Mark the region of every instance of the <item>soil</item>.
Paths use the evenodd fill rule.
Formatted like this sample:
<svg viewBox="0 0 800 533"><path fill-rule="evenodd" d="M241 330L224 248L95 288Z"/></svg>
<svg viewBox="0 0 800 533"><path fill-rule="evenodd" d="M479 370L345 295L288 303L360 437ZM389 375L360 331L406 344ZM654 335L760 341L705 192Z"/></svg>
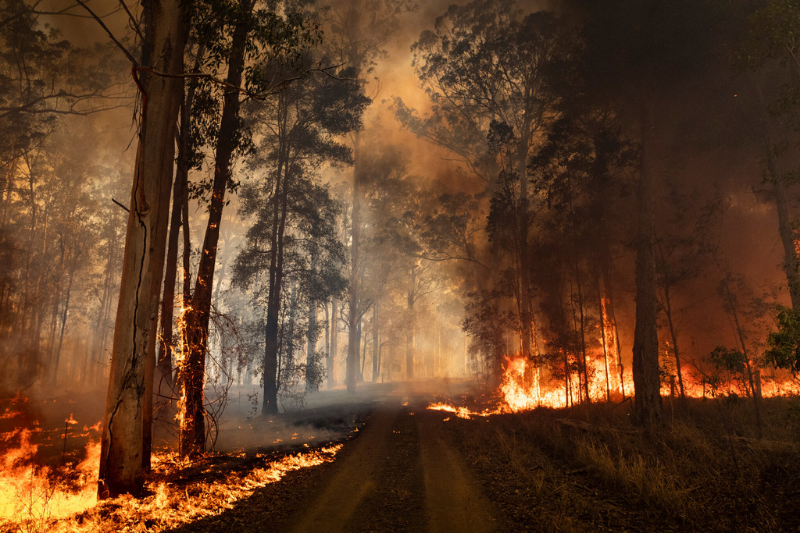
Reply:
<svg viewBox="0 0 800 533"><path fill-rule="evenodd" d="M450 412L425 409L438 393L455 399L460 394L451 386L418 383L387 386L378 401L353 402L334 417L349 436L334 462L289 473L279 482L266 486L222 514L189 524L174 531L378 532L601 531L800 531L794 510L800 478L800 464L794 443L790 450L758 451L749 443L726 437L699 411L686 420L701 421L694 425L677 421L663 428L658 438L641 433L628 422L624 406L598 405L591 409L543 410L527 413L460 419ZM322 407L313 413L314 423L297 413L285 416L302 425L324 426L334 412ZM610 468L623 463L641 467L642 472ZM794 438L776 433L776 440L796 442ZM648 485L648 481L664 475L664 483ZM706 408L713 414L712 406L698 403L697 409ZM465 394L461 397L467 404L475 399Z"/></svg>
<svg viewBox="0 0 800 533"><path fill-rule="evenodd" d="M186 525L175 532L220 531L366 532L375 531L489 532L504 530L496 517L496 509L484 494L481 485L472 473L451 434L444 430L446 413L426 411L426 407L432 396L426 392L398 389L368 415L356 438L346 444L334 462L288 474L282 481L265 487L223 514Z"/></svg>

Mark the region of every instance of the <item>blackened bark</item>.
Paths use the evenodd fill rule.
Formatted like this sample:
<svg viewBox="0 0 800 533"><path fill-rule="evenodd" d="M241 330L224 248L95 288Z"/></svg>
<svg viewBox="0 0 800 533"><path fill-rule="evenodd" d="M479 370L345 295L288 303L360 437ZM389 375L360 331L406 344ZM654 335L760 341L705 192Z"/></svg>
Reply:
<svg viewBox="0 0 800 533"><path fill-rule="evenodd" d="M271 239L267 313L265 329L264 378L264 395L261 415L265 417L278 412L277 396L279 387L278 361L279 349L279 320L283 275L283 249L285 225L288 207L289 161L288 130L288 107L284 101L284 95L280 94L278 108L280 112L278 128L280 141L278 153L278 161L273 198L274 203Z"/></svg>
<svg viewBox="0 0 800 533"><path fill-rule="evenodd" d="M203 403L203 392L206 354L215 268L222 215L225 204L225 194L231 179L231 166L237 138L236 131L239 125L240 94L236 91L227 91L224 98L216 147L215 170L208 218L191 307L186 313L187 343L183 383L185 390L183 423L180 434L181 456L193 456L203 452L205 445L205 411ZM227 84L232 87L241 87L249 27L247 19L253 8L254 0L244 0L241 5L243 17L236 23L231 42L231 53L228 63Z"/></svg>
<svg viewBox="0 0 800 533"><path fill-rule="evenodd" d="M651 426L661 420L662 409L658 355L656 280L654 203L654 176L649 164L652 122L647 106L647 102L643 102L641 121L641 151L639 195L639 220L636 267L636 318L633 351L633 367L635 418L638 423L645 426Z"/></svg>

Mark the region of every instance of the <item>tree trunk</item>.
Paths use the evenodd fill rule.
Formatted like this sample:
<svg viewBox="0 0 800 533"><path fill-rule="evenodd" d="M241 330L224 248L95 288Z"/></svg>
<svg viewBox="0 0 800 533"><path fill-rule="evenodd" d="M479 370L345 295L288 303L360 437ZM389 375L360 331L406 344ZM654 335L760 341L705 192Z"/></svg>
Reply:
<svg viewBox="0 0 800 533"><path fill-rule="evenodd" d="M174 133L182 92L182 80L178 77L148 76L144 84L142 114L127 229L118 307L113 342L109 382L101 448L98 489L98 496L102 499L125 493L140 494L142 488L143 418L144 397L148 392L145 367L154 361L158 304L161 286L167 231L169 195L174 161ZM177 75L183 72L183 55L187 33L184 3L173 0L160 0L143 4L146 36L144 60L156 70Z"/></svg>
<svg viewBox="0 0 800 533"><path fill-rule="evenodd" d="M655 240L654 201L655 193L654 176L649 164L652 121L647 102L643 102L641 121L641 149L639 199L639 220L636 269L636 317L633 352L633 374L635 398L635 416L638 423L645 426L649 426L661 420L662 410L658 356L656 283L656 266L654 250Z"/></svg>
<svg viewBox="0 0 800 533"><path fill-rule="evenodd" d="M795 248L794 233L792 225L792 220L789 210L789 204L784 184L776 173L773 157L770 152L767 158L768 164L768 171L772 180L777 209L779 226L779 232L783 246L784 254L784 270L787 280L792 307L796 311L800 311L800 275L798 271L798 256Z"/></svg>
<svg viewBox="0 0 800 533"><path fill-rule="evenodd" d="M602 269L604 292L606 293L608 302L607 311L613 327L614 338L617 358L617 364L619 368L620 380L620 389L623 399L625 398L624 371L624 366L622 360L622 354L621 347L614 308L614 299L613 288L611 284L609 272L609 266L607 256L604 256L603 260Z"/></svg>
<svg viewBox="0 0 800 533"><path fill-rule="evenodd" d="M236 131L239 125L240 94L232 90L225 93L216 147L215 168L208 219L191 306L185 317L188 342L186 348L189 353L185 356L183 382L184 390L183 421L180 433L181 456L194 456L203 452L205 447L205 411L203 403L203 393L205 373L205 364L215 268L222 215L225 204L225 194L231 178L231 166L237 138ZM232 38L226 83L231 87L240 87L244 68L245 51L249 30L248 24L241 20L236 23ZM252 11L254 0L242 0L241 7L244 18Z"/></svg>
<svg viewBox="0 0 800 533"><path fill-rule="evenodd" d="M167 249L166 264L160 323L160 338L157 362L157 380L158 384L157 393L161 395L166 393L171 394L173 383L173 371L172 352L174 343L173 332L173 321L175 290L175 284L177 277L177 264L178 242L180 229L183 191L183 176L178 172L174 184L172 196L172 207ZM162 386L166 386L166 392Z"/></svg>
<svg viewBox="0 0 800 533"><path fill-rule="evenodd" d="M800 311L800 273L798 269L800 263L795 245L793 227L785 185L781 179L777 167L771 140L769 117L767 115L767 108L761 87L750 75L749 81L755 92L764 114L760 123L763 148L766 155L767 167L767 172L772 184L775 198L778 217L778 228L784 252L784 271L786 276L792 308L796 311Z"/></svg>
<svg viewBox="0 0 800 533"><path fill-rule="evenodd" d="M55 354L55 358L53 367L52 382L54 385L57 383L58 377L60 357L65 333L70 301L71 291L73 284L75 271L75 267L73 267L69 274L65 298L65 303L63 313L61 319L61 327L58 344Z"/></svg>
<svg viewBox="0 0 800 533"><path fill-rule="evenodd" d="M604 366L606 386L607 398L607 402L611 402L610 393L610 377L609 375L610 371L608 357L608 353L606 329L607 324L605 310L602 293L599 286L599 279L598 281L598 294L600 298L599 304L601 324L600 323L601 335L601 340L603 347Z"/></svg>
<svg viewBox="0 0 800 533"><path fill-rule="evenodd" d="M411 266L411 275L410 286L407 295L407 307L409 315L409 324L406 339L406 357L407 373L406 378L410 381L414 379L415 340L415 313L414 309L415 299L414 297L416 281L416 266Z"/></svg>
<svg viewBox="0 0 800 533"><path fill-rule="evenodd" d="M364 381L363 378L363 372L365 363L366 353L366 339L364 339L363 348L362 352L362 343L363 317L360 317L358 321L357 333L358 339L358 353L360 354L359 359L359 369L357 378L359 383Z"/></svg>
<svg viewBox="0 0 800 533"><path fill-rule="evenodd" d="M356 131L354 147L354 162L351 222L351 270L349 291L348 342L348 352L346 364L346 386L349 393L355 392L359 362L359 341L357 327L358 318L359 262L360 226L360 191L361 171L360 134Z"/></svg>
<svg viewBox="0 0 800 533"><path fill-rule="evenodd" d="M372 378L373 383L377 382L379 371L379 324L378 320L379 316L379 309L378 311L379 304L376 299L373 309L373 324L372 333L373 333Z"/></svg>
<svg viewBox="0 0 800 533"><path fill-rule="evenodd" d="M268 298L265 331L264 387L262 410L263 417L278 413L277 397L279 386L279 363L278 359L280 346L278 337L283 274L283 242L288 201L289 169L289 151L287 139L288 109L283 99L284 95L278 95L280 112L279 129L280 144L278 154L277 169L273 199L274 203L270 255Z"/></svg>
<svg viewBox="0 0 800 533"><path fill-rule="evenodd" d="M188 162L190 117L197 85L197 81L193 78L189 83L188 90L181 105L176 172L172 193L172 204L162 304L159 351L157 367L158 371L158 394L163 395L162 385L166 385L170 396L174 389L172 352L174 344L172 325L174 313L175 284L177 277L177 260L179 233L183 224L184 244L184 262L189 259L188 221L182 220L184 208L184 200L188 193ZM203 54L202 47L198 52L194 70L198 72L200 59ZM188 272L184 272L184 284L188 278Z"/></svg>
<svg viewBox="0 0 800 533"><path fill-rule="evenodd" d="M325 333L325 352L326 374L328 377L328 388L330 388L330 367L331 345L331 338L330 334L331 326L331 319L329 311L327 301L323 306L324 311L325 315L324 329Z"/></svg>
<svg viewBox="0 0 800 533"><path fill-rule="evenodd" d="M330 323L331 333L330 349L328 354L327 367L327 385L329 389L333 388L335 385L335 377L334 373L335 369L335 359L338 349L338 333L337 300L333 297L331 305L331 316Z"/></svg>
<svg viewBox="0 0 800 533"><path fill-rule="evenodd" d="M586 350L585 329L585 317L583 299L582 284L581 284L579 267L576 255L575 262L575 269L579 311L579 319L580 331L581 349L584 380L583 380L585 400L587 403L591 403L589 384L588 367Z"/></svg>
<svg viewBox="0 0 800 533"><path fill-rule="evenodd" d="M676 362L676 369L678 377L679 391L681 400L685 400L685 393L682 375L682 371L679 346L678 345L677 334L673 320L669 290L669 286L665 282L664 289L665 302L664 309L672 341L673 352Z"/></svg>
<svg viewBox="0 0 800 533"><path fill-rule="evenodd" d="M306 392L316 392L319 388L319 378L317 374L317 367L315 359L317 340L317 315L318 311L316 303L312 300L309 305L308 318L307 347L306 370Z"/></svg>
<svg viewBox="0 0 800 533"><path fill-rule="evenodd" d="M733 319L738 339L741 345L745 368L750 389L752 394L757 425L758 438L761 439L763 435L763 430L760 405L761 396L760 389L757 391L754 377L749 358L744 331L739 320L737 308L733 298L727 278L723 278L723 284L730 309L730 313Z"/></svg>
<svg viewBox="0 0 800 533"><path fill-rule="evenodd" d="M517 216L517 223L519 255L520 304L521 338L522 356L529 362L531 358L532 346L536 346L535 327L532 316L532 305L530 293L530 268L528 244L528 231L529 227L527 186L528 182L527 173L527 159L529 147L530 125L527 116L520 134L520 140L517 152L517 169L519 176L520 195Z"/></svg>

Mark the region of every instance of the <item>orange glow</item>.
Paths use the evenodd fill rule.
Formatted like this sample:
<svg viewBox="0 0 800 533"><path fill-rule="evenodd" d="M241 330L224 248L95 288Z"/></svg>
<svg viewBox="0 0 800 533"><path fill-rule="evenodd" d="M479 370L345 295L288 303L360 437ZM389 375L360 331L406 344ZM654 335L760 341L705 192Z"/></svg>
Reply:
<svg viewBox="0 0 800 533"><path fill-rule="evenodd" d="M21 429L2 436L5 442L19 438L19 445L8 450L0 459L2 470L0 474L0 530L5 523L20 521L21 516L26 523L41 524L66 517L83 511L94 506L96 502L97 465L99 464L100 442L92 442L87 446L85 458L73 468L77 476L64 477L63 472L57 472L46 466L37 466L32 462L39 446L30 442L31 430ZM67 423L76 424L71 415Z"/></svg>
<svg viewBox="0 0 800 533"><path fill-rule="evenodd" d="M185 374L186 358L188 354L188 335L186 317L191 308L187 302L182 302L181 310L176 321L180 340L180 344L177 350L173 350L176 369L179 376ZM185 387L180 387L180 397L177 402L177 411L175 418L181 431L185 429L186 409L186 391Z"/></svg>
<svg viewBox="0 0 800 533"><path fill-rule="evenodd" d="M450 412L460 418L485 417L496 414L513 413L531 410L537 407L564 408L573 403L579 403L583 391L582 386L583 376L574 375L570 382L570 401L567 400L563 380L552 380L547 384L540 383L539 370L531 362L520 356L505 357L505 366L502 381L498 391L500 399L496 407L478 412L464 407L459 407L443 402L429 404L428 409ZM592 402L604 402L607 398L606 361L601 353L587 356L589 383L589 395ZM761 393L764 398L800 395L800 383L790 379L779 379L774 376L761 376ZM613 348L613 327L606 331L608 366L608 384L612 394L620 399L620 378ZM707 387L704 391L703 385L684 372L683 379L686 397L696 398L711 397L713 392ZM750 392L734 383L728 387L716 390L718 395L733 392L741 396L748 396ZM625 394L632 394L634 390L631 373L625 373ZM669 396L671 391L669 384L662 384L661 396Z"/></svg>
<svg viewBox="0 0 800 533"><path fill-rule="evenodd" d="M21 460L30 459L36 450L36 446L30 444L28 430L21 430L21 446L10 451L0 459L4 469L0 486L0 530L39 530L72 532L109 531L139 531L142 523L148 522L148 531L154 532L172 529L205 517L218 515L234 506L235 502L248 497L259 488L278 481L290 472L332 461L342 445L338 444L314 450L288 455L245 472L230 472L222 479L195 481L189 487L185 485L175 486L163 481L147 483L145 489L153 494L140 499L124 496L98 503L96 497L97 468L100 450L99 442L92 444L87 450L87 456L76 468L81 475L78 481L69 483L79 487L74 491L49 481L47 468L15 467ZM180 461L176 453L162 453L153 455L153 478L160 479L192 465L187 461Z"/></svg>

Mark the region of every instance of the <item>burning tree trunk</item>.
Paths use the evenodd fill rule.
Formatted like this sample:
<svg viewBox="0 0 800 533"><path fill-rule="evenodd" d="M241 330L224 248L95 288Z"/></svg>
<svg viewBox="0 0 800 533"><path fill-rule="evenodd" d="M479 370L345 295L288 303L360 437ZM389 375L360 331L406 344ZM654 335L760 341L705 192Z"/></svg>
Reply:
<svg viewBox="0 0 800 533"><path fill-rule="evenodd" d="M154 388L158 398L154 403L160 407L168 403L163 400L167 396L171 397L175 388L173 381L173 360L172 355L174 343L173 332L174 295L177 275L177 263L178 241L185 190L187 186L187 170L184 162L188 135L189 99L184 99L180 112L179 152L177 170L172 191L172 204L167 249L166 265L161 306L159 342ZM152 418L156 409L151 395L145 400L144 443L143 468L149 472L152 446Z"/></svg>
<svg viewBox="0 0 800 533"><path fill-rule="evenodd" d="M529 126L526 119L524 130L521 134L521 140L518 152L518 166L520 194L517 216L519 251L519 271L518 275L520 284L521 334L521 343L522 355L526 360L530 360L532 351L531 347L536 345L535 328L532 317L532 305L530 293L530 271L528 241L528 231L529 225L527 187L528 178L526 169L527 165Z"/></svg>
<svg viewBox="0 0 800 533"><path fill-rule="evenodd" d="M188 199L189 143L189 132L190 118L197 86L196 78L189 82L188 90L183 100L180 113L180 126L178 140L178 157L172 193L172 204L161 314L160 338L157 368L158 372L158 395L162 396L162 385L166 385L170 395L174 389L172 352L174 348L172 325L174 309L175 285L177 277L179 233L183 224L184 242L184 261L188 261L188 222L183 215L185 199ZM194 67L195 72L199 71L200 60L204 53L202 48L198 51ZM188 272L184 272L184 284L188 279Z"/></svg>
<svg viewBox="0 0 800 533"><path fill-rule="evenodd" d="M636 267L636 316L633 352L633 375L635 394L635 416L638 423L647 427L661 420L662 410L658 354L656 280L654 203L654 178L652 170L649 166L651 126L650 112L645 101L642 106L641 125L641 151L639 195L639 224Z"/></svg>
<svg viewBox="0 0 800 533"><path fill-rule="evenodd" d="M125 493L139 494L142 486L143 421L144 396L152 390L147 385L147 361L152 365L155 357L156 323L167 233L168 203L174 160L174 133L182 90L183 55L186 38L186 17L183 3L172 0L161 0L143 4L146 34L144 59L157 71L177 75L173 77L150 75L143 80L142 115L128 221L119 300L113 342L106 410L104 419L99 472L98 494L101 499Z"/></svg>
<svg viewBox="0 0 800 533"><path fill-rule="evenodd" d="M203 393L205 373L205 363L215 267L222 215L225 204L225 193L231 179L231 166L237 138L236 131L239 126L240 97L238 91L230 90L225 93L216 147L215 168L208 219L191 306L185 314L187 341L183 372L184 399L180 441L181 456L192 456L203 452L205 444L205 411L203 403ZM229 87L241 87L249 25L241 19L236 25L233 34L226 82ZM245 0L241 3L242 17L247 17L253 8L254 0Z"/></svg>
<svg viewBox="0 0 800 533"><path fill-rule="evenodd" d="M622 360L622 355L621 346L614 308L614 297L613 288L611 284L609 272L609 262L607 253L603 255L602 271L604 292L606 293L606 299L608 303L607 311L613 327L613 333L617 359L617 364L619 368L620 389L623 399L625 398L624 367Z"/></svg>
<svg viewBox="0 0 800 533"><path fill-rule="evenodd" d="M603 348L603 355L606 386L607 398L607 402L611 402L610 389L610 368L608 358L608 349L606 329L607 327L607 320L602 290L599 288L600 284L598 279L598 294L600 297L599 305L600 315L600 320L601 340Z"/></svg>

